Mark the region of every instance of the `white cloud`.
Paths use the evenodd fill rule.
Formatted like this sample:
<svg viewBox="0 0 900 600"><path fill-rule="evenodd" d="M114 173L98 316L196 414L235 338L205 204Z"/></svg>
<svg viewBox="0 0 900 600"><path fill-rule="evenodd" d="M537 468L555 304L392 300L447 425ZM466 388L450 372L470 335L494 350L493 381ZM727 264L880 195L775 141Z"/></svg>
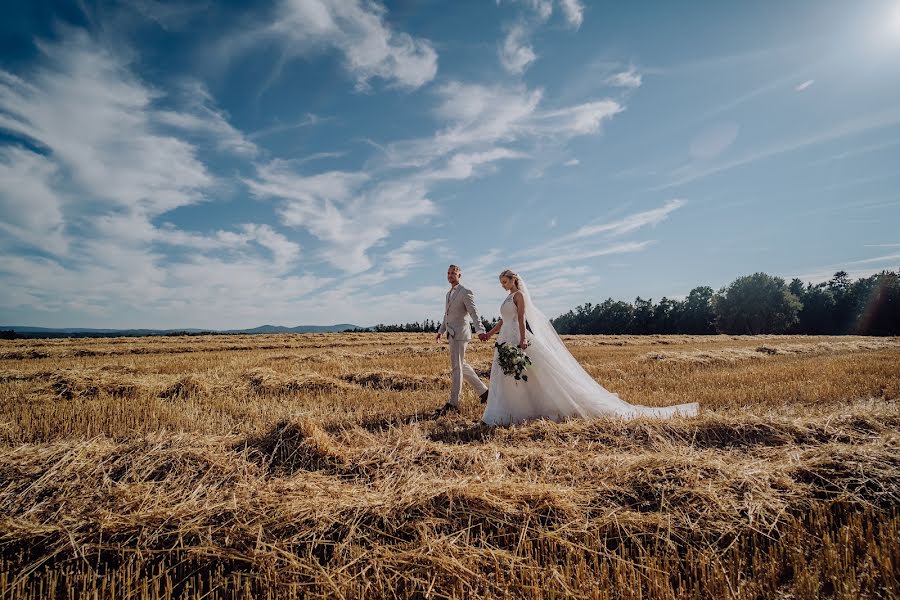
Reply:
<svg viewBox="0 0 900 600"><path fill-rule="evenodd" d="M552 14L553 10L553 0L519 0L535 13L536 17L542 21L548 20Z"/></svg>
<svg viewBox="0 0 900 600"><path fill-rule="evenodd" d="M709 126L695 136L690 145L689 154L692 159L708 160L719 155L732 145L737 138L739 130L738 124L734 122L724 122Z"/></svg>
<svg viewBox="0 0 900 600"><path fill-rule="evenodd" d="M864 259L851 261L842 263L846 265L861 265L866 264L889 263L900 264L900 254L889 254L891 255L886 255Z"/></svg>
<svg viewBox="0 0 900 600"><path fill-rule="evenodd" d="M575 29L579 28L583 21L584 6L580 0L556 0L567 23ZM554 4L553 0L519 0L520 3L528 7L539 22L547 22L553 14Z"/></svg>
<svg viewBox="0 0 900 600"><path fill-rule="evenodd" d="M292 266L300 255L300 246L283 235L277 232L271 227L267 225L251 224L245 224L242 229L245 236L270 252L277 273L284 272Z"/></svg>
<svg viewBox="0 0 900 600"><path fill-rule="evenodd" d="M501 161L531 157L531 149L599 132L603 122L624 109L611 99L545 109L542 90L523 86L482 85L451 82L435 90L440 125L434 135L387 146L390 164L362 170L310 171L310 160L337 156L326 152L291 161L259 161L254 175L243 180L255 197L270 199L275 223L265 217L216 229L189 231L165 222L174 209L212 201L217 179L202 158L210 148L248 158L260 154L253 139L275 131L272 127L248 136L236 128L205 87L195 81L181 84L184 95L166 95L139 79L130 63L73 29L57 44L40 44L43 56L22 78L0 70L0 127L29 141L23 148L0 147L0 209L3 213L1 250L28 243L57 257L18 256L2 265L0 281L17 281L17 286L0 285L0 305L94 319L94 323L115 326L245 326L302 313L308 321L331 321L337 306L346 307L348 316L372 313L336 300L365 286L378 286L414 266L433 243L415 239L394 248L387 243L397 231L425 220L439 211L429 194L438 181L470 179L490 171ZM303 272L319 258L353 276L344 280ZM387 314L430 304L405 293L384 295L399 302ZM470 280L482 268L492 281L497 278L486 262L472 261L466 272ZM382 75L351 69L364 82L378 76L400 86L399 74ZM315 239L298 244L294 228L308 232ZM296 4L321 6L338 11L353 10L326 2ZM129 314L127 323L109 322ZM382 15L374 4L365 9Z"/></svg>
<svg viewBox="0 0 900 600"><path fill-rule="evenodd" d="M526 154L500 147L489 149L483 152L465 153L457 153L450 157L445 167L424 172L422 176L425 180L458 179L467 179L472 177L480 166L501 160L527 158Z"/></svg>
<svg viewBox="0 0 900 600"><path fill-rule="evenodd" d="M524 86L505 87L450 82L435 90L439 100L434 114L448 123L431 137L400 141L386 146L386 163L366 171L329 171L311 175L301 174L297 163L275 161L257 166L257 175L244 181L256 197L278 199L281 222L286 226L304 228L323 243L320 256L335 267L350 273L360 273L372 268L371 250L389 237L394 229L414 223L437 213L438 209L429 197L429 190L437 182L444 180L465 180L483 173L498 161L526 158L527 152L509 145L533 144L538 139L566 140L576 136L597 134L603 121L624 109L612 100L595 101L553 110L539 111L542 90L529 90Z"/></svg>
<svg viewBox="0 0 900 600"><path fill-rule="evenodd" d="M559 0L561 9L569 24L571 26L576 29L580 28L583 21L583 15L584 7L580 1L581 0Z"/></svg>
<svg viewBox="0 0 900 600"><path fill-rule="evenodd" d="M555 251L551 256L524 262L517 268L517 272L526 273L535 272L560 265L583 261L601 256L640 252L648 247L653 241L641 241L639 242L626 242L600 248L586 250L581 247L572 247Z"/></svg>
<svg viewBox="0 0 900 600"><path fill-rule="evenodd" d="M23 136L48 149L53 160L71 174L74 181L95 202L138 210L155 216L171 209L201 201L203 189L213 182L191 145L177 138L156 133L151 103L158 94L145 86L129 73L126 66L106 51L93 45L83 33L74 33L60 45L38 44L44 56L44 66L36 70L30 83L4 72L0 81L0 125L15 135Z"/></svg>
<svg viewBox="0 0 900 600"><path fill-rule="evenodd" d="M206 136L222 150L236 154L251 157L257 154L258 148L249 138L230 124L227 113L215 107L215 102L203 83L193 80L183 82L181 86L184 105L181 110L158 111L155 115L156 121L184 131L194 132Z"/></svg>
<svg viewBox="0 0 900 600"><path fill-rule="evenodd" d="M900 139L886 140L888 141L863 146L855 148L835 154L830 155L810 162L809 165L817 165L844 159L869 153L900 145Z"/></svg>
<svg viewBox="0 0 900 600"><path fill-rule="evenodd" d="M649 227L654 227L667 219L671 213L685 205L685 201L678 199L672 199L659 208L633 213L615 221L591 223L571 232L516 253L512 255L527 262L519 268L524 271L535 271L605 255L638 252L647 248L653 241L623 242L610 245L611 239Z"/></svg>
<svg viewBox="0 0 900 600"><path fill-rule="evenodd" d="M591 237L600 234L606 234L616 236L626 234L647 226L655 226L668 218L671 213L685 205L685 201L680 199L672 199L661 207L633 214L617 221L587 225L577 230L572 237L577 238Z"/></svg>
<svg viewBox="0 0 900 600"><path fill-rule="evenodd" d="M55 188L54 182L58 177L58 167L52 160L42 155L19 148L0 148L0 231L33 250L39 249L59 255L66 253L68 246L64 234L63 204L61 195Z"/></svg>
<svg viewBox="0 0 900 600"><path fill-rule="evenodd" d="M316 125L332 119L326 117L322 117L308 112L303 118L292 123L277 124L258 130L251 132L246 136L250 139L255 139L292 130Z"/></svg>
<svg viewBox="0 0 900 600"><path fill-rule="evenodd" d="M407 240L402 246L387 253L385 257L385 263L386 267L394 271L405 271L414 266L422 264L423 260L423 254L426 250L439 242L438 240L427 241L421 240Z"/></svg>
<svg viewBox="0 0 900 600"><path fill-rule="evenodd" d="M503 138L514 125L534 113L543 95L543 90L529 90L523 85L519 85L508 87L451 81L437 90L440 101L435 110L437 116L451 122L450 127L436 137L467 143L470 138L483 139L487 136L492 140Z"/></svg>
<svg viewBox="0 0 900 600"><path fill-rule="evenodd" d="M830 129L807 136L783 140L755 150L733 160L704 168L696 168L680 169L673 172L673 179L668 183L653 187L648 191L657 191L683 185L715 174L805 148L867 131L888 127L900 124L900 108L894 108L855 118L840 124Z"/></svg>
<svg viewBox="0 0 900 600"><path fill-rule="evenodd" d="M792 71L792 72L778 78L765 83L745 92L741 95L719 105L703 113L696 118L696 121L708 121L720 114L732 111L733 109L754 99L774 91L782 89L786 86L792 86L798 76L804 74L809 68ZM735 61L727 59L729 57L724 57L721 64L726 65ZM758 57L765 56L768 52L764 52L757 55ZM743 60L739 56L738 61Z"/></svg>
<svg viewBox="0 0 900 600"><path fill-rule="evenodd" d="M252 193L259 198L273 198L281 201L280 212L282 223L288 226L304 228L326 244L322 254L323 258L339 269L353 273L363 272L371 268L372 262L367 253L372 247L389 236L392 229L436 213L436 207L428 197L425 182L399 179L368 185L369 176L363 173L329 172L308 176L297 174L284 161L274 161L268 164L257 166L257 176L245 181Z"/></svg>
<svg viewBox="0 0 900 600"><path fill-rule="evenodd" d="M564 164L564 166L568 167L572 167L577 166L580 164L580 160L576 158L572 158L574 159L567 160Z"/></svg>
<svg viewBox="0 0 900 600"><path fill-rule="evenodd" d="M531 10L531 14L522 14L516 23L508 27L507 33L498 48L498 53L501 64L506 71L513 75L520 75L537 59L537 55L531 43L530 38L534 31L549 20L553 12L553 0L520 0ZM583 6L579 0L559 0L563 15L570 26L577 30L583 22Z"/></svg>
<svg viewBox="0 0 900 600"><path fill-rule="evenodd" d="M885 255L856 260L845 261L828 265L813 267L809 272L786 276L786 279L798 278L805 282L814 284L830 280L837 271L846 271L852 279L869 277L886 270L900 271L900 254L895 253ZM900 247L900 244L873 244L864 247L879 247L883 248Z"/></svg>
<svg viewBox="0 0 900 600"><path fill-rule="evenodd" d="M614 100L608 99L583 103L552 110L543 110L539 108L543 95L542 89L529 90L525 85L505 86L484 85L452 81L435 90L440 100L434 114L449 123L431 137L392 143L386 149L387 160L392 167L420 167L449 154L460 151L483 152L501 143L529 144L539 139L553 139L563 141L579 136L598 133L602 123L625 109Z"/></svg>
<svg viewBox="0 0 900 600"><path fill-rule="evenodd" d="M155 108L162 94L138 80L127 63L77 30L65 29L60 43L38 43L42 56L24 78L0 70L0 124L13 135L27 139L41 153L14 146L0 147L0 207L4 235L0 237L0 303L8 310L25 309L49 315L64 314L92 320L115 326L141 326L141 320L185 320L174 325L210 326L211 321L258 313L268 307L287 308L285 302L329 282L326 278L295 274L301 246L267 224L245 224L211 233L187 232L169 224L153 224L172 209L210 200L208 194L215 180L199 157L199 148L174 134L161 133L162 128L200 137L242 155L252 150L202 88L194 87L198 95L180 111ZM28 244L46 255L15 253L15 244ZM172 253L174 245L189 249L191 253ZM129 314L127 323L109 321Z"/></svg>
<svg viewBox="0 0 900 600"><path fill-rule="evenodd" d="M642 75L637 72L635 68L632 65L628 70L617 73L611 76L607 79L607 83L618 87L631 88L639 88L642 84Z"/></svg>
<svg viewBox="0 0 900 600"><path fill-rule="evenodd" d="M808 80L798 85L794 88L796 92L801 92L807 89L814 84L814 80Z"/></svg>
<svg viewBox="0 0 900 600"><path fill-rule="evenodd" d="M624 107L612 100L604 100L584 103L556 110L535 114L531 126L537 132L548 134L552 133L573 136L593 134L599 131L602 122L623 111Z"/></svg>
<svg viewBox="0 0 900 600"><path fill-rule="evenodd" d="M500 59L502 65L510 74L521 75L525 70L537 57L532 47L527 41L528 33L523 24L519 23L511 27L498 50Z"/></svg>
<svg viewBox="0 0 900 600"><path fill-rule="evenodd" d="M399 87L416 89L432 80L437 72L437 54L429 41L413 37L406 33L394 31L385 20L386 9L376 2L359 0L280 0L273 19L258 28L243 32L222 41L218 49L225 57L275 41L287 56L302 56L320 52L324 49L335 49L341 53L345 67L355 80L359 89L366 89L373 78L379 78Z"/></svg>

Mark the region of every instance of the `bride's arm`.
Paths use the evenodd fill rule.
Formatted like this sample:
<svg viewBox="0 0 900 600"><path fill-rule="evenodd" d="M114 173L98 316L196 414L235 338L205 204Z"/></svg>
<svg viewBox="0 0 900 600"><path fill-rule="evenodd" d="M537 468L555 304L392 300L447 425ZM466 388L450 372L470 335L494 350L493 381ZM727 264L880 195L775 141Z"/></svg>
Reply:
<svg viewBox="0 0 900 600"><path fill-rule="evenodd" d="M517 314L520 336L520 342L519 347L524 348L528 346L525 332L526 331L525 308L525 300L524 295L520 292L518 292L514 295L513 300L517 309Z"/></svg>
<svg viewBox="0 0 900 600"><path fill-rule="evenodd" d="M490 331L486 332L486 339L488 339L500 331L501 328L503 323L502 319L500 319L497 323Z"/></svg>
<svg viewBox="0 0 900 600"><path fill-rule="evenodd" d="M498 321L492 329L488 333L489 335L493 335L499 332L502 327L503 323L503 319L499 319Z"/></svg>

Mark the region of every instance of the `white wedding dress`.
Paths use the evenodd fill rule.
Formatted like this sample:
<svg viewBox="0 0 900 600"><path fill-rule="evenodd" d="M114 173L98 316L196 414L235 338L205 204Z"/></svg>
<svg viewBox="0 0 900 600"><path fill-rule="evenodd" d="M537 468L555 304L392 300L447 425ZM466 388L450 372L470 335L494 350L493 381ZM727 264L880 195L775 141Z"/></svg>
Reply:
<svg viewBox="0 0 900 600"><path fill-rule="evenodd" d="M526 302L526 320L531 330L525 333L530 345L526 351L532 362L525 372L528 381L517 381L513 376L505 375L500 367L496 348L490 375L490 384L487 405L481 421L489 425L511 424L541 418L557 421L570 418L609 417L631 418L645 416L668 418L676 415L691 416L698 414L699 404L693 403L664 407L651 407L629 404L597 383L580 365L566 347L548 319L534 306L524 284L520 283ZM520 343L517 310L511 293L500 307L502 324L496 342L506 342L515 346Z"/></svg>

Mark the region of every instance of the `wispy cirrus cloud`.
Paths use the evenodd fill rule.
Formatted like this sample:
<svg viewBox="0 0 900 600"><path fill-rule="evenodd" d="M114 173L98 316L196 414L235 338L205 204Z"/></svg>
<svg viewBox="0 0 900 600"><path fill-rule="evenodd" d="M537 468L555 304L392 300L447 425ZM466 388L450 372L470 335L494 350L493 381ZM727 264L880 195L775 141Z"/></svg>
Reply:
<svg viewBox="0 0 900 600"><path fill-rule="evenodd" d="M360 273L374 267L373 250L399 228L420 223L440 212L430 195L432 188L441 181L470 179L491 171L498 162L529 158L529 149L539 140L565 141L574 137L599 133L602 123L625 109L618 102L607 99L550 109L541 109L542 90L529 90L525 85L497 86L451 81L434 90L437 101L433 113L441 124L432 136L395 141L381 147L384 155L359 170L318 172L305 169L298 162L273 161L256 165L256 176L244 179L254 197L275 200L281 224L307 231L323 243L318 255L333 266L349 273Z"/></svg>
<svg viewBox="0 0 900 600"><path fill-rule="evenodd" d="M522 263L518 268L523 271L534 272L561 265L567 265L606 255L640 252L651 246L654 242L649 240L618 242L614 239L649 227L652 228L667 220L672 213L684 206L686 202L680 199L672 199L660 207L630 214L612 221L596 221L514 254Z"/></svg>
<svg viewBox="0 0 900 600"><path fill-rule="evenodd" d="M890 148L900 145L900 139L896 138L889 140L880 142L873 144L869 144L834 154L818 159L809 162L809 165L817 165L871 153Z"/></svg>
<svg viewBox="0 0 900 600"><path fill-rule="evenodd" d="M437 239L435 240L406 240L400 247L390 251L385 256L385 268L393 272L405 272L412 267L423 264L426 251L443 242L443 240Z"/></svg>
<svg viewBox="0 0 900 600"><path fill-rule="evenodd" d="M518 269L525 273L539 272L551 267L585 261L596 257L640 252L654 243L651 239L643 241L637 241L618 243L599 248L587 249L580 247L569 247L557 249L553 255L537 259L523 261Z"/></svg>
<svg viewBox="0 0 900 600"><path fill-rule="evenodd" d="M815 267L805 272L787 276L787 280L796 278L809 283L816 284L830 280L837 271L844 271L852 278L863 278L878 274L886 270L900 273L900 253L858 260L847 261L824 266Z"/></svg>
<svg viewBox="0 0 900 600"><path fill-rule="evenodd" d="M578 0L560 0L559 3L563 13L569 25L576 29L580 28L584 17L584 5Z"/></svg>
<svg viewBox="0 0 900 600"><path fill-rule="evenodd" d="M0 70L0 127L23 143L0 146L0 211L6 236L0 239L0 281L0 304L9 309L25 306L48 315L62 311L103 320L111 314L131 314L138 320L166 314L208 322L213 305L230 315L253 310L252 303L269 301L274 305L328 283L328 278L295 273L302 248L269 224L246 223L208 233L187 231L159 220L174 209L211 201L217 180L203 160L199 143L249 157L253 149L201 86L194 86L193 104L175 94L172 98L178 109L158 108L164 94L137 78L128 62L80 30L65 28L60 42L38 42L41 57L25 77ZM23 254L14 250L23 244L33 252Z"/></svg>
<svg viewBox="0 0 900 600"><path fill-rule="evenodd" d="M82 188L94 202L140 211L151 216L203 200L202 191L214 181L192 145L174 136L160 134L157 130L160 124L153 102L158 94L135 78L124 64L105 49L95 46L83 32L73 30L61 44L39 43L45 62L28 81L5 72L0 75L0 127L47 150L47 156L71 174L72 182Z"/></svg>
<svg viewBox="0 0 900 600"><path fill-rule="evenodd" d="M181 105L178 110L160 110L155 112L155 119L160 123L187 132L195 133L206 137L222 150L236 154L251 157L257 154L259 150L255 143L232 125L227 114L215 106L215 101L204 84L196 80L181 81L178 95Z"/></svg>
<svg viewBox="0 0 900 600"><path fill-rule="evenodd" d="M291 123L283 123L274 125L250 132L246 135L250 139L262 138L267 136L286 132L301 128L314 126L327 121L331 119L326 117L322 117L308 112L302 119Z"/></svg>
<svg viewBox="0 0 900 600"><path fill-rule="evenodd" d="M537 19L542 22L549 20L553 14L554 6L558 6L562 13L564 18L569 26L575 29L579 28L583 21L584 6L580 0L543 0L512 0L513 3L518 3L526 7L533 15ZM500 0L496 2L500 5Z"/></svg>
<svg viewBox="0 0 900 600"><path fill-rule="evenodd" d="M830 129L802 137L789 138L760 148L735 159L710 166L691 166L674 171L672 180L664 184L650 188L650 191L658 191L684 185L691 182L746 165L827 142L877 129L900 125L900 108L896 107L848 120Z"/></svg>
<svg viewBox="0 0 900 600"><path fill-rule="evenodd" d="M642 76L632 64L627 70L616 73L607 78L607 82L611 85L626 88L637 88L641 86L642 82Z"/></svg>
<svg viewBox="0 0 900 600"><path fill-rule="evenodd" d="M338 268L351 273L363 272L372 267L372 260L367 253L374 245L388 237L393 228L411 223L436 213L436 206L427 196L427 187L424 182L407 179L400 179L371 183L367 173L331 171L308 176L298 173L282 160L258 166L256 176L244 180L252 194L259 198L277 200L279 204L278 212L284 225L305 229L326 244L321 253L322 258Z"/></svg>
<svg viewBox="0 0 900 600"><path fill-rule="evenodd" d="M502 66L510 73L518 75L522 74L530 64L536 60L537 56L528 39L529 33L523 23L518 23L510 27L499 49L499 55Z"/></svg>
<svg viewBox="0 0 900 600"><path fill-rule="evenodd" d="M227 62L235 55L274 44L280 49L285 60L295 57L313 55L329 49L339 52L343 59L344 68L356 82L357 88L362 91L367 90L372 79L382 79L390 85L408 89L417 89L435 78L438 67L438 56L431 42L393 29L385 19L386 8L375 1L351 0L281 0L277 3L274 13L255 25L224 38L216 47L219 57ZM275 78L281 69L276 68Z"/></svg>
<svg viewBox="0 0 900 600"><path fill-rule="evenodd" d="M653 227L666 220L672 212L684 206L686 202L681 199L673 199L668 201L662 206L658 208L631 214L621 219L615 221L585 225L577 230L571 235L571 239L576 239L595 236L599 234L605 234L613 236L623 235L648 226Z"/></svg>
<svg viewBox="0 0 900 600"><path fill-rule="evenodd" d="M549 20L553 13L555 3L551 0L520 0L520 4L524 5L528 10L519 16L515 22L506 28L506 33L502 41L498 46L498 54L501 65L509 73L515 75L521 75L538 57L531 42L531 37L537 29ZM579 29L583 21L584 7L580 0L559 0L558 5L568 25L573 29Z"/></svg>
<svg viewBox="0 0 900 600"><path fill-rule="evenodd" d="M506 86L477 84L457 81L452 81L437 89L438 103L434 114L447 123L432 136L391 143L385 148L387 163L395 167L419 167L459 151L480 151L501 144L527 145L538 138L566 140L579 136L599 133L603 122L625 110L624 106L611 98L580 103L555 109L541 109L543 89L529 89L523 85Z"/></svg>

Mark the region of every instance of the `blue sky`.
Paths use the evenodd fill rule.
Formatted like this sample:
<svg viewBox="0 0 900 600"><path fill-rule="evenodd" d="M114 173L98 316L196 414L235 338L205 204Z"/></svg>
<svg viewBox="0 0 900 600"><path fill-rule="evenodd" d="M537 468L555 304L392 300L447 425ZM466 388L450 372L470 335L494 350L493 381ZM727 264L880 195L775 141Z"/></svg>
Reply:
<svg viewBox="0 0 900 600"><path fill-rule="evenodd" d="M496 274L509 267L523 274L545 312L554 315L589 300L683 297L694 285L720 286L755 270L818 282L842 268L856 277L900 265L900 3L894 0L829 1L592 3L585 0L416 1L284 0L257 3L141 0L122 2L9 2L0 29L0 323L46 326L220 328L350 322L364 325L441 317L447 263L459 263L484 315L493 317L503 296Z"/></svg>

